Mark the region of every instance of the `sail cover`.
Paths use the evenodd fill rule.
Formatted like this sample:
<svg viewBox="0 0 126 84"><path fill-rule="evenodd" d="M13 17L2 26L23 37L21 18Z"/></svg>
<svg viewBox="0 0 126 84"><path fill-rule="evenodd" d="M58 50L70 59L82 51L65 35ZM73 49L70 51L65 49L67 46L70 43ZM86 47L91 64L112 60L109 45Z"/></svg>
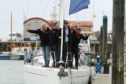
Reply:
<svg viewBox="0 0 126 84"><path fill-rule="evenodd" d="M90 5L90 0L71 0L70 2L69 15L73 14L83 9L89 8L88 7L89 3Z"/></svg>

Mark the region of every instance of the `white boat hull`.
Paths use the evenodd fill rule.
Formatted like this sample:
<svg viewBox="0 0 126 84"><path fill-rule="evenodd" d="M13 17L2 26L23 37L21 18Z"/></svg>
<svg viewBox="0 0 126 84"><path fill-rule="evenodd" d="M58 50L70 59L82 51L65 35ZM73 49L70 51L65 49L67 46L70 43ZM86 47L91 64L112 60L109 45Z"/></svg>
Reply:
<svg viewBox="0 0 126 84"><path fill-rule="evenodd" d="M66 77L59 77L58 74L59 70L60 72L59 68L46 68L39 66L25 65L25 71L24 73L25 77L24 75L25 80L25 84L88 84L90 73L90 69L89 67L85 67L84 69L84 67L77 70L75 69L71 69L71 71L67 69L64 70L68 73L68 76Z"/></svg>

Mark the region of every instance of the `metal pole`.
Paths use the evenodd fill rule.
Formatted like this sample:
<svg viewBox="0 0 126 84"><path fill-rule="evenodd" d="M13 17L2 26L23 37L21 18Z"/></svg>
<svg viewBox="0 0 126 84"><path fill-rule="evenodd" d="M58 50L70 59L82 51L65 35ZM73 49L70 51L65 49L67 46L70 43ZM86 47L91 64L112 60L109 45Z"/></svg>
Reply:
<svg viewBox="0 0 126 84"><path fill-rule="evenodd" d="M113 60L112 63L113 61L112 66L112 84L124 84L124 22L125 6L125 0L113 0L113 23L112 38L113 38L112 41L112 56Z"/></svg>
<svg viewBox="0 0 126 84"><path fill-rule="evenodd" d="M104 61L103 54L103 26L101 26L100 31L100 56L102 64L103 64L103 59Z"/></svg>
<svg viewBox="0 0 126 84"><path fill-rule="evenodd" d="M103 17L103 30L104 28L103 33L103 44L104 56L103 54L104 58L104 64L108 63L107 62L107 16L105 14Z"/></svg>
<svg viewBox="0 0 126 84"><path fill-rule="evenodd" d="M11 26L10 30L11 28L11 32L10 35L11 33L10 37L11 35L10 43L11 41L10 46L12 51L13 42L12 44L13 40L12 42L12 11L11 13L11 22L10 20L11 25L9 26Z"/></svg>
<svg viewBox="0 0 126 84"><path fill-rule="evenodd" d="M104 69L104 73L107 74L109 73L109 65L107 63L107 24L108 18L105 14L103 17L103 59L104 57L103 61Z"/></svg>
<svg viewBox="0 0 126 84"><path fill-rule="evenodd" d="M60 60L62 60L63 48L63 26L64 22L63 24L64 16L64 0L60 0L60 16L59 14L60 18L60 22L61 34L61 48L60 52L61 50L60 55Z"/></svg>

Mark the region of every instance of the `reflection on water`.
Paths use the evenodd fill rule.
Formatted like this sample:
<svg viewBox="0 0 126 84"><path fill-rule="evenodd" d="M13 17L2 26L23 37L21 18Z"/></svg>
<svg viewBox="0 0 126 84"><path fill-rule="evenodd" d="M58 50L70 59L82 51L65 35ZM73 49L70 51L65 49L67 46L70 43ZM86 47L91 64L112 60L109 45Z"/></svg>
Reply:
<svg viewBox="0 0 126 84"><path fill-rule="evenodd" d="M24 83L23 74L24 76L23 71L23 61L13 60L0 60L0 84L24 84Z"/></svg>

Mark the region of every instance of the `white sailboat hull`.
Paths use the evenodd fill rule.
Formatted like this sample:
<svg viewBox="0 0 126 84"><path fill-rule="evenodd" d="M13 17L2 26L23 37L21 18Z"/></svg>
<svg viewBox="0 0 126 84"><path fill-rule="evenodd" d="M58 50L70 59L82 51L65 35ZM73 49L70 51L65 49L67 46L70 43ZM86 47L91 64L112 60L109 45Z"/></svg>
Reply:
<svg viewBox="0 0 126 84"><path fill-rule="evenodd" d="M82 67L77 70L75 69L71 69L71 71L67 69L64 70L68 73L68 76L66 77L60 77L58 76L59 68L46 68L39 66L25 65L25 71L24 73L25 77L24 75L25 79L25 84L88 84L90 73L89 67L82 68Z"/></svg>

